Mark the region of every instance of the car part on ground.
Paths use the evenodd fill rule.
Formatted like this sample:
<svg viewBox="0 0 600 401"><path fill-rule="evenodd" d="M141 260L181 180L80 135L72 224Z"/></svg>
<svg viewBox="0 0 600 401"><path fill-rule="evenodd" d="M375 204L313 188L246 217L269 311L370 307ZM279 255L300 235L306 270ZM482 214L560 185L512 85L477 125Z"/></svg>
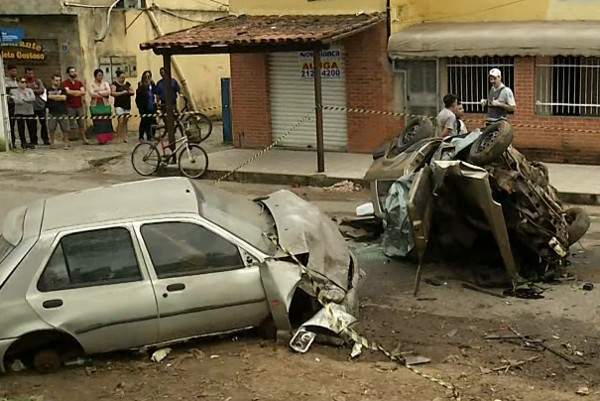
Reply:
<svg viewBox="0 0 600 401"><path fill-rule="evenodd" d="M56 369L73 353L80 355L151 346L161 346L197 337L229 333L271 323L279 339L289 340L296 329L309 322L303 330L329 329L329 336L340 332L332 324L319 320L325 304L332 305L355 320L358 315L358 290L361 272L335 224L314 206L288 191L279 191L253 202L209 185L182 178L166 178L129 183L66 194L38 201L10 212L5 221L0 243L3 257L0 266L0 372L17 359L44 372ZM105 209L107 199L120 206L116 209Z"/></svg>
<svg viewBox="0 0 600 401"><path fill-rule="evenodd" d="M440 139L431 137L423 139L405 148L398 148L399 138L391 141L384 156L375 160L364 178L371 182L371 194L375 215L382 219L385 228L383 245L386 253L393 256L409 256L414 247L418 256L439 252L474 257L473 250L482 252L482 261L494 262L489 252L495 249L513 282L518 281L522 276L533 279L547 277L548 272L561 273L567 265L568 247L578 240L589 229L589 218L583 209L564 209L555 190L549 183L548 169L541 163L529 161L511 145L513 130L508 121L501 121L467 134Z"/></svg>

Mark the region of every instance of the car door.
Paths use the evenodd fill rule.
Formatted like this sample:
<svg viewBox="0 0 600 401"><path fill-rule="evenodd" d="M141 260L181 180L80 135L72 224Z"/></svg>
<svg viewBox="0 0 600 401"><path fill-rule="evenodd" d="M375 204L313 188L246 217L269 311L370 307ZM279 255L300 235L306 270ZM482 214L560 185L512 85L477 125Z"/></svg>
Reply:
<svg viewBox="0 0 600 401"><path fill-rule="evenodd" d="M233 236L195 220L164 220L140 224L136 229L144 246L144 252L148 265L152 266L150 272L158 301L159 321L159 337L164 341L238 329L256 325L270 315L260 277L259 266L255 263L245 264Z"/></svg>
<svg viewBox="0 0 600 401"><path fill-rule="evenodd" d="M157 342L158 328L156 298L146 269L139 264L140 248L132 236L133 227L113 226L99 229L62 232L57 235L46 260L28 291L27 300L40 317L50 325L74 335L88 353L130 348Z"/></svg>

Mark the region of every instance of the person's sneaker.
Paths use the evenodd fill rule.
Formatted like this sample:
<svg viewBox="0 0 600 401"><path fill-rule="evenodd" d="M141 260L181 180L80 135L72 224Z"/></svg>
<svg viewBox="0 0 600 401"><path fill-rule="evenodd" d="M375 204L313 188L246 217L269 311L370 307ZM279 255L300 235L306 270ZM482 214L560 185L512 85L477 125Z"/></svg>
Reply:
<svg viewBox="0 0 600 401"><path fill-rule="evenodd" d="M36 145L32 143L28 144L26 146L27 149L35 149L36 147Z"/></svg>

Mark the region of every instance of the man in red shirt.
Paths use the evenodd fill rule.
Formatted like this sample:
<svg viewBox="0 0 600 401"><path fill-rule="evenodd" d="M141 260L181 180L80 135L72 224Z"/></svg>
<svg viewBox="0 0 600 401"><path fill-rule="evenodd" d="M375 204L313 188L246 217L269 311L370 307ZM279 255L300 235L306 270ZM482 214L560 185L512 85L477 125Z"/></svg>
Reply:
<svg viewBox="0 0 600 401"><path fill-rule="evenodd" d="M66 92L67 96L66 104L67 108L67 115L70 117L78 117L71 121L71 129L79 128L79 134L81 137L84 144L89 144L89 143L85 135L85 131L86 127L85 120L86 115L84 103L85 103L85 87L83 83L77 79L77 72L74 66L67 67L68 78L63 82L63 86Z"/></svg>

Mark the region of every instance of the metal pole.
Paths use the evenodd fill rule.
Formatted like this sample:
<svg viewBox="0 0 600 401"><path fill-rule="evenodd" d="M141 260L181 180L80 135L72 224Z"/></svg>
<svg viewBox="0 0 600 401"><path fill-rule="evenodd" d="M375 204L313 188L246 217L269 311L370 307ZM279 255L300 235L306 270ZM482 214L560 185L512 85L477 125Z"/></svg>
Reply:
<svg viewBox="0 0 600 401"><path fill-rule="evenodd" d="M321 173L325 171L324 162L324 151L323 128L322 90L320 48L313 48L314 93L315 99L316 134L317 154L317 172Z"/></svg>
<svg viewBox="0 0 600 401"><path fill-rule="evenodd" d="M168 136L170 147L173 153L175 150L175 141L174 110L175 106L174 101L171 73L171 54L166 52L163 56L163 62L165 73L163 80L166 99L164 113L165 111L165 126Z"/></svg>

